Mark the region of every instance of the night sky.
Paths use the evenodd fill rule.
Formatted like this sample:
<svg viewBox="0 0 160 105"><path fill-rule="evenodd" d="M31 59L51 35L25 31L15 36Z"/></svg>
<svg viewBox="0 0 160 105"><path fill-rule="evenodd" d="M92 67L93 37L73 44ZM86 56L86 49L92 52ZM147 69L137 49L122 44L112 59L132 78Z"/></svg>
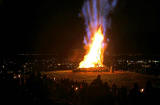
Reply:
<svg viewBox="0 0 160 105"><path fill-rule="evenodd" d="M65 54L75 49L83 49L83 37L85 33L85 29L84 22L83 18L79 17L79 14L84 1L82 0L0 0L0 48L2 54L6 54L33 53L58 53ZM106 50L110 53L122 54L124 53L135 54L139 53L148 54L160 54L159 37L160 29L159 31L160 20L159 22L160 17L159 15L160 11L159 7L159 3L152 0L148 2L145 0L119 0L118 4L112 14L112 34L110 38L109 48Z"/></svg>

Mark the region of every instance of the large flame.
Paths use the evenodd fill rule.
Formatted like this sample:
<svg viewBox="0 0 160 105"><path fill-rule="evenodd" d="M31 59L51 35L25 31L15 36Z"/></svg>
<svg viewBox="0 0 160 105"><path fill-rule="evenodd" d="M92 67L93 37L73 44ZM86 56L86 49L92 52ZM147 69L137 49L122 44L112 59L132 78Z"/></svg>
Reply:
<svg viewBox="0 0 160 105"><path fill-rule="evenodd" d="M87 34L84 38L85 47L87 48L87 53L84 57L83 61L80 62L79 67L80 68L93 68L98 67L102 68L104 67L103 62L104 44L104 38L106 31L106 29L109 29L111 25L111 16L110 16L113 10L117 3L117 0L86 0L84 3L82 10L82 16L84 17L86 28L86 34Z"/></svg>
<svg viewBox="0 0 160 105"><path fill-rule="evenodd" d="M88 51L86 52L88 52L84 57L83 61L80 62L79 67L80 68L86 68L99 67L103 67L103 58L104 48L103 44L104 40L104 36L102 31L102 27L100 26L96 32L92 35L91 42L88 46L89 46Z"/></svg>

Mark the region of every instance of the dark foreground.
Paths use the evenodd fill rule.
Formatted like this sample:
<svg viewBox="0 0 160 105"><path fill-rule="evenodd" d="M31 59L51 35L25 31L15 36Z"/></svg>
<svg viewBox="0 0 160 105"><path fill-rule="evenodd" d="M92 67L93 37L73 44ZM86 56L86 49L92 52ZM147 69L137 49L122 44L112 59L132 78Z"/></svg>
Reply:
<svg viewBox="0 0 160 105"><path fill-rule="evenodd" d="M128 85L119 87L114 83L110 86L107 81L102 81L103 75L102 76L98 75L98 76L88 83L88 82L84 80L80 81L74 81L68 78L62 79L58 79L54 77L52 78L48 78L47 75L41 75L40 73L34 74L17 78L9 78L9 76L6 78L1 78L5 76L4 75L0 77L0 104L3 105L13 104L18 105L72 105L155 105L159 104L160 90L159 88L152 85L153 81L151 81L147 80L143 89L139 88L140 82L134 83L131 85L134 87L130 88L126 87Z"/></svg>
<svg viewBox="0 0 160 105"><path fill-rule="evenodd" d="M126 71L122 71L118 70L119 71L114 71L114 73L110 72L72 72L72 70L62 70L60 71L56 71L42 72L42 75L46 75L48 77L46 78L55 79L53 78L62 79L67 78L71 80L78 81L80 82L84 80L89 84L99 75L101 75L101 78L103 82L107 82L110 87L114 84L116 84L118 88L124 86L128 88L132 88L134 83L138 83L140 88L144 88L146 84L147 81L151 81L152 82L154 87L159 87L160 89L160 76L149 75L133 72Z"/></svg>

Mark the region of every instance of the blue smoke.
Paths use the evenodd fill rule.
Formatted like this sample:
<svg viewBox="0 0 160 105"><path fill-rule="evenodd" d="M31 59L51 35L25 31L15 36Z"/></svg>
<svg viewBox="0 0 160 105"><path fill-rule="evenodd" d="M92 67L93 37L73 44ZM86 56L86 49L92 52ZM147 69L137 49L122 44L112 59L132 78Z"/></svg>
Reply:
<svg viewBox="0 0 160 105"><path fill-rule="evenodd" d="M87 36L84 37L84 43L87 45L88 44L92 34L97 30L99 26L102 26L103 30L103 32L104 36L106 32L107 31L105 30L111 26L111 17L109 16L111 12L115 7L117 3L117 0L86 0L83 6L82 11L83 16L85 20L85 21Z"/></svg>

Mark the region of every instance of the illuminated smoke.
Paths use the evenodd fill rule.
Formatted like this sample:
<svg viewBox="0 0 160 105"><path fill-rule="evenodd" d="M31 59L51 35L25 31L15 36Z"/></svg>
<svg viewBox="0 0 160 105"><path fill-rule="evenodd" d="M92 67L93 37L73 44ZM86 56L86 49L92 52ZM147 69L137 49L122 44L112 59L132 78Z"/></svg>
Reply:
<svg viewBox="0 0 160 105"><path fill-rule="evenodd" d="M88 45L89 44L91 39L91 35L96 31L94 30L97 30L99 26L102 26L103 31L103 35L105 35L106 31L106 29L108 29L111 25L111 17L109 16L111 12L115 7L117 3L117 0L86 0L83 6L82 11L83 16L85 20L85 21L87 36L84 37L84 41L85 45Z"/></svg>

